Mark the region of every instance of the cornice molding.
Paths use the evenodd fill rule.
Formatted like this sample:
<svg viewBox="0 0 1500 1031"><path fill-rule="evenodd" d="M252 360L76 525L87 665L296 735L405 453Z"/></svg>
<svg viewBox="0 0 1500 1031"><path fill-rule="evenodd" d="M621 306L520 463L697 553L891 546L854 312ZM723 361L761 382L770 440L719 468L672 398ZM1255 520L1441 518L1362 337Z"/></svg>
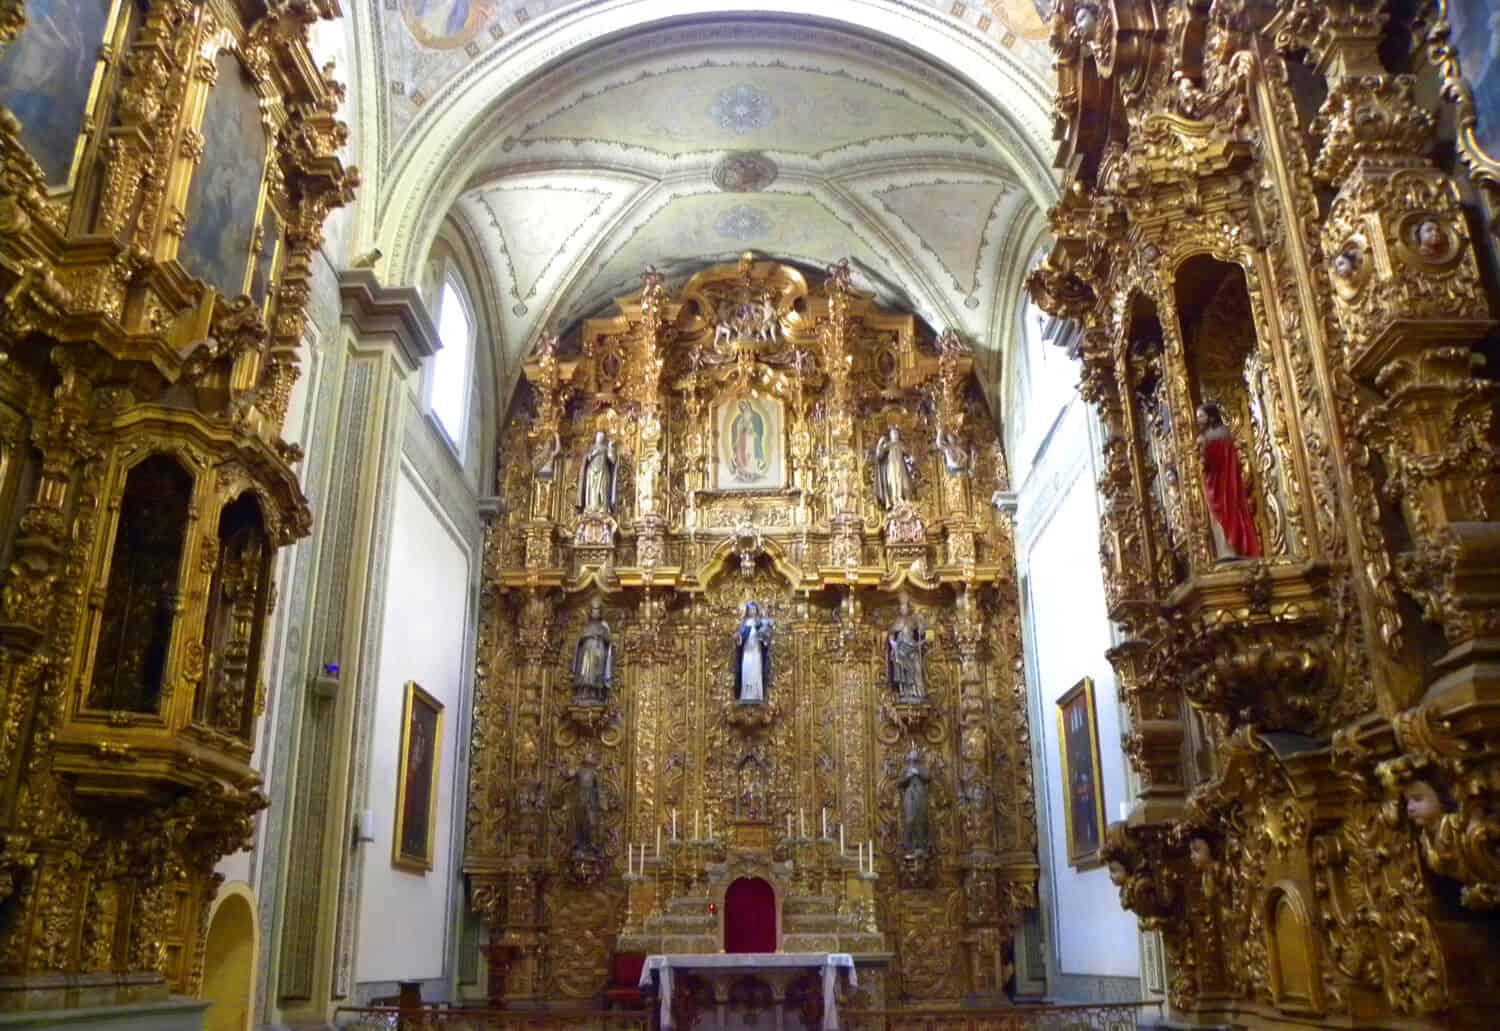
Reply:
<svg viewBox="0 0 1500 1031"><path fill-rule="evenodd" d="M418 290L410 286L385 286L380 283L371 269L348 269L339 272L339 288L341 304L341 320L355 332L363 343L388 340L407 373L416 371L425 359L434 355L441 346L437 329Z"/></svg>

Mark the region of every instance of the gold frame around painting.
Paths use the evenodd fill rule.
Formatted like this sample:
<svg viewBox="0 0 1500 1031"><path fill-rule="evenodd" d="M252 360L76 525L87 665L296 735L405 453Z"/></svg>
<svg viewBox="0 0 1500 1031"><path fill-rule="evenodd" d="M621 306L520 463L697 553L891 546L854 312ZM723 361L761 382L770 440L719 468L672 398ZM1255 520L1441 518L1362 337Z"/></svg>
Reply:
<svg viewBox="0 0 1500 1031"><path fill-rule="evenodd" d="M434 867L436 808L441 754L444 707L436 698L411 680L405 686L400 746L397 771L397 789L392 838L392 864L398 868L422 872L430 871ZM418 758L417 762L429 761L427 793L428 797L425 832L420 850L403 849L406 836L406 806L410 781L413 774L411 749L412 733L418 704L432 713L432 739L428 755Z"/></svg>
<svg viewBox="0 0 1500 1031"><path fill-rule="evenodd" d="M1063 794L1063 814L1066 831L1067 855L1069 865L1081 870L1101 865L1101 851L1105 830L1105 811L1094 686L1092 678L1086 676L1056 700L1059 751ZM1067 715L1081 701L1085 715L1085 732L1087 736L1087 754L1090 767L1088 773L1093 795L1092 813L1093 833L1091 842L1084 842L1075 821L1075 811L1071 794L1074 770L1069 759L1069 731Z"/></svg>
<svg viewBox="0 0 1500 1031"><path fill-rule="evenodd" d="M1478 111L1470 76L1474 69L1462 69L1449 12L1453 0L1438 0L1426 25L1428 56L1440 76L1443 97L1455 106L1457 149L1491 208L1490 214L1493 218L1500 209L1500 155L1487 152L1477 135Z"/></svg>

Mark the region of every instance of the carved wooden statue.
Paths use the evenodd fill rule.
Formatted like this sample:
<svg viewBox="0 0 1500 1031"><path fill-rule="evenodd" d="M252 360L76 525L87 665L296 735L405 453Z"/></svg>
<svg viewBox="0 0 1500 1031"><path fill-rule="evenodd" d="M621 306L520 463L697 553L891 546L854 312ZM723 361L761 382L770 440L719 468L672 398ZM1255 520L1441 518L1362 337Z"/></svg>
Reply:
<svg viewBox="0 0 1500 1031"><path fill-rule="evenodd" d="M580 468L577 487L577 507L585 513L612 514L617 497L618 462L614 442L608 438L605 432L599 431Z"/></svg>
<svg viewBox="0 0 1500 1031"><path fill-rule="evenodd" d="M736 700L741 703L753 704L765 702L771 678L771 634L774 623L762 614L759 605L754 601L746 603L745 612L736 634Z"/></svg>
<svg viewBox="0 0 1500 1031"><path fill-rule="evenodd" d="M1251 511L1249 488L1240 465L1233 437L1226 425L1219 405L1208 403L1200 406L1197 413L1204 474L1204 489L1216 558L1220 560L1261 557L1262 548Z"/></svg>
<svg viewBox="0 0 1500 1031"><path fill-rule="evenodd" d="M891 426L887 435L878 442L875 453L876 475L876 497L882 508L889 510L914 499L913 459L902 442L898 427Z"/></svg>
<svg viewBox="0 0 1500 1031"><path fill-rule="evenodd" d="M919 752L915 748L908 754L906 768L897 784L902 800L902 850L909 854L918 854L931 851L931 836L929 810L929 793L930 778L924 766Z"/></svg>
<svg viewBox="0 0 1500 1031"><path fill-rule="evenodd" d="M899 602L899 612L886 634L888 676L891 687L896 690L899 700L903 702L918 702L926 700L924 667L926 642L925 629L918 617L912 613L909 595L902 592Z"/></svg>
<svg viewBox="0 0 1500 1031"><path fill-rule="evenodd" d="M576 646L572 669L574 704L589 705L605 704L612 683L614 650L610 625L603 619L602 605L596 600L592 606L589 621L585 624Z"/></svg>

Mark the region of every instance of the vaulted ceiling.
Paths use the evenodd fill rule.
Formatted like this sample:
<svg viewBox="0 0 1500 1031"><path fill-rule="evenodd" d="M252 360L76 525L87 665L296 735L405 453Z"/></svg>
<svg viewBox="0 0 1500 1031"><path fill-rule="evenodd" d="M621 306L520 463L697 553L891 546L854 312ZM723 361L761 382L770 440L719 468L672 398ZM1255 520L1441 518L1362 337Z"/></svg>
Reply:
<svg viewBox="0 0 1500 1031"><path fill-rule="evenodd" d="M1014 303L1015 268L1025 263L1040 231L1039 209L1047 200L1045 125L1035 98L1044 91L1044 0L823 0L830 16L841 6L951 23L945 31L994 67L993 82L974 81L884 33L835 24L807 3L808 17L743 13L685 19L572 46L538 62L537 72L490 98L484 70L547 23L560 39L570 14L611 3L546 0L383 0L379 38L378 148L383 174L382 217L413 219L416 202L401 206L399 180L435 183L421 220L456 222L481 254L498 312L502 358L508 366L545 330L563 328L639 288L641 269L654 264L675 281L748 250L817 267L850 257L857 285L891 304L913 309L935 328L955 327L982 350L998 348ZM467 102L475 112L438 162L427 120ZM1006 90L1015 92L1017 113L1005 110ZM680 0L652 0L659 10Z"/></svg>

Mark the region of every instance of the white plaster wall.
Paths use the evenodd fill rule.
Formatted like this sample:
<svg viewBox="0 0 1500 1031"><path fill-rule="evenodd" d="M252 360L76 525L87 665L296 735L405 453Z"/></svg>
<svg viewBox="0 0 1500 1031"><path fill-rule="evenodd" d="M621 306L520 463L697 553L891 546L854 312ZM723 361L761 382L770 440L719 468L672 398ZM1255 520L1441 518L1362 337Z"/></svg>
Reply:
<svg viewBox="0 0 1500 1031"><path fill-rule="evenodd" d="M404 464L396 487L384 618L374 702L376 707L368 795L354 807L372 810L374 841L366 843L355 979L359 982L434 979L443 976L452 883L448 875L455 774L469 579L466 554L447 522L436 514L409 469ZM435 823L434 869L424 874L398 869L391 862L404 684L412 679L445 705Z"/></svg>
<svg viewBox="0 0 1500 1031"><path fill-rule="evenodd" d="M1085 675L1094 679L1106 821L1117 821L1126 790L1119 707L1112 670L1104 653L1112 644L1106 612L1098 553L1098 514L1091 461L1076 462L1076 448L1089 446L1081 405L1073 404L1047 451L1060 450L1054 461L1046 454L1033 475L1043 477L1072 453L1071 474L1049 485L1054 502L1035 514L1040 526L1029 538L1026 561L1029 590L1029 644L1042 717L1040 729L1044 767L1046 832L1049 842L1052 913L1059 973L1138 977L1137 919L1121 908L1117 892L1103 867L1081 872L1068 865L1056 706L1057 699Z"/></svg>

